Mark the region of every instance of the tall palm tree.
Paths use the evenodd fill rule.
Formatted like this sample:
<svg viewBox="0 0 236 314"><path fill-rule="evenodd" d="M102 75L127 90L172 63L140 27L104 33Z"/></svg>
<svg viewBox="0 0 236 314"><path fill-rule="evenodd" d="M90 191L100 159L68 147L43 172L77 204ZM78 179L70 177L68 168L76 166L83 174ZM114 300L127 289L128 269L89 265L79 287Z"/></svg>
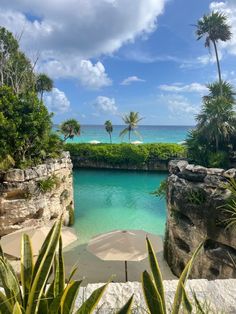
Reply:
<svg viewBox="0 0 236 314"><path fill-rule="evenodd" d="M225 81L222 81L222 96L226 98L227 100L233 104L234 102L235 104L235 99L236 93L233 86L229 83ZM207 87L209 90L209 94L203 97L203 101L207 101L220 96L220 85L218 81L215 82L207 85Z"/></svg>
<svg viewBox="0 0 236 314"><path fill-rule="evenodd" d="M122 118L124 122L127 126L127 127L120 132L120 136L122 137L126 135L128 132L129 143L131 139L131 132L134 132L137 136L141 138L141 137L140 133L136 130L135 129L137 128L138 124L143 118L139 116L139 113L137 112L130 112L129 114L125 114Z"/></svg>
<svg viewBox="0 0 236 314"><path fill-rule="evenodd" d="M71 119L64 121L60 126L60 131L64 136L64 141L66 141L68 139L73 139L75 135L76 136L79 136L80 134L80 125L77 120L73 119Z"/></svg>
<svg viewBox="0 0 236 314"><path fill-rule="evenodd" d="M225 42L231 39L232 35L230 26L227 23L227 16L224 14L220 12L213 12L208 15L204 15L200 20L199 19L196 26L197 28L196 32L197 38L197 40L199 40L203 37L205 37L205 47L210 48L211 43L213 44L215 52L217 64L218 72L220 87L220 93L221 97L223 95L222 84L221 72L218 53L217 48L217 44L219 40Z"/></svg>
<svg viewBox="0 0 236 314"><path fill-rule="evenodd" d="M110 143L112 143L112 136L111 135L113 131L113 126L111 121L109 120L107 120L104 125L105 125L105 128L109 135L110 139Z"/></svg>
<svg viewBox="0 0 236 314"><path fill-rule="evenodd" d="M44 92L48 92L52 91L53 87L53 80L49 78L46 74L42 73L38 75L36 79L36 92L40 94L40 99L42 102Z"/></svg>
<svg viewBox="0 0 236 314"><path fill-rule="evenodd" d="M205 101L203 105L202 109L200 113L197 117L197 129L209 139L209 144L214 141L215 151L219 151L219 142L223 143L227 143L230 137L235 132L236 118L234 109L232 104L229 100L224 97L219 97L213 98Z"/></svg>

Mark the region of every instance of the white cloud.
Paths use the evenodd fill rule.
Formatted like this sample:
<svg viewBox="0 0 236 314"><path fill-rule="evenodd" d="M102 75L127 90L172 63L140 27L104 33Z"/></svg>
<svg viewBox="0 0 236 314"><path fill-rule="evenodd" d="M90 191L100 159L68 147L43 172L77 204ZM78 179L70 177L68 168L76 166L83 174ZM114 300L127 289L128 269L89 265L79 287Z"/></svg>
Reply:
<svg viewBox="0 0 236 314"><path fill-rule="evenodd" d="M163 91L171 92L175 92L193 93L193 92L202 94L203 93L209 90L207 88L205 85L194 82L195 83L187 84L185 85L181 83L177 83L169 85L164 84L159 86L159 90L160 89Z"/></svg>
<svg viewBox="0 0 236 314"><path fill-rule="evenodd" d="M40 61L44 68L49 68L48 71L55 71L54 77L73 77L78 76L83 84L84 82L84 76L80 77L81 66L80 61L85 60L105 54L111 54L127 42L132 42L139 36L143 36L154 31L157 25L157 17L163 12L165 0L65 0L20 0L1 0L0 17L1 25L6 27L15 34L19 34L24 29L24 33L21 39L21 46L25 51L40 52ZM104 85L108 84L109 79L107 77ZM82 68L82 73L90 70ZM85 79L85 81L90 83L91 79ZM96 70L101 65L97 64ZM102 68L98 69L103 72Z"/></svg>
<svg viewBox="0 0 236 314"><path fill-rule="evenodd" d="M192 104L190 100L186 97L182 95L176 94L163 94L158 97L157 101L158 103L168 107L168 109L171 114L172 115L177 118L180 117L190 118L192 119L194 115L198 113L200 109L200 104L196 105Z"/></svg>
<svg viewBox="0 0 236 314"><path fill-rule="evenodd" d="M70 107L70 102L67 97L65 93L57 88L53 88L52 92L51 92L44 96L44 100L50 112L60 113L64 113L69 111Z"/></svg>
<svg viewBox="0 0 236 314"><path fill-rule="evenodd" d="M111 114L115 115L118 114L118 108L117 106L114 98L111 98L103 96L98 96L93 104L93 105L100 113L105 114Z"/></svg>
<svg viewBox="0 0 236 314"><path fill-rule="evenodd" d="M215 11L219 11L225 13L228 19L228 24L232 27L231 31L233 35L231 40L225 43L220 43L220 47L227 50L230 54L236 55L236 1L234 0L228 0L224 1L218 2L215 1L210 4L210 10Z"/></svg>
<svg viewBox="0 0 236 314"><path fill-rule="evenodd" d="M146 81L142 79L137 77L138 76L131 76L125 79L121 82L121 85L129 85L134 82L144 82Z"/></svg>

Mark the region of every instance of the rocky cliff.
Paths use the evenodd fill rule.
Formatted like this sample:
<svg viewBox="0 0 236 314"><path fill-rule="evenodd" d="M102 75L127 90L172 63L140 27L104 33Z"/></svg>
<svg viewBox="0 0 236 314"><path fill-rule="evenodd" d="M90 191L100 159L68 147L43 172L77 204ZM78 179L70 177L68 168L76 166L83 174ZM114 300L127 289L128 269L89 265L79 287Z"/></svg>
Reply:
<svg viewBox="0 0 236 314"><path fill-rule="evenodd" d="M236 229L232 227L228 229L225 228L225 220L228 214L224 211L222 207L230 197L231 192L222 186L231 178L236 178L236 169L230 169L226 171L222 169L213 169L196 166L190 164L186 161L171 161L169 165L168 191L167 195L168 211L164 253L167 261L174 274L179 276L191 256L193 252L200 242L206 240L204 247L197 259L195 263L191 274L192 278L222 279L225 278L236 278Z"/></svg>
<svg viewBox="0 0 236 314"><path fill-rule="evenodd" d="M64 215L64 224L68 225L72 222L74 205L73 198L73 190L72 163L68 152L64 152L61 158L48 160L43 164L25 170L19 169L13 169L0 173L0 236L1 236L25 227L44 224L52 221L63 213Z"/></svg>

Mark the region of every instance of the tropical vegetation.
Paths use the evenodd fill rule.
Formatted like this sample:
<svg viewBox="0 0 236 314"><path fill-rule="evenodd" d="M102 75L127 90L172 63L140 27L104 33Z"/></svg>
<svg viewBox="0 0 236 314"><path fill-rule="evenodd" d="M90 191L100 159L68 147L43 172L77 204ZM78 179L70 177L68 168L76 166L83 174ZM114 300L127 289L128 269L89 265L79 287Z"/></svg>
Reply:
<svg viewBox="0 0 236 314"><path fill-rule="evenodd" d="M130 144L126 143L118 144L99 144L95 145L86 143L68 143L64 145L65 150L69 151L72 157L80 158L82 162L84 160L92 162L106 162L106 163L114 166L117 165L135 165L133 166L143 165L157 161L162 160L166 162L172 158L182 158L186 157L186 149L183 145L167 143L144 144L138 145Z"/></svg>
<svg viewBox="0 0 236 314"><path fill-rule="evenodd" d="M110 142L111 144L112 142L112 138L113 126L111 121L109 120L107 120L104 125L105 127L106 132L109 134Z"/></svg>
<svg viewBox="0 0 236 314"><path fill-rule="evenodd" d="M60 139L56 134L52 132L52 116L48 111L43 102L38 99L37 92L42 92L49 89L42 85L40 90L37 84L39 77L43 77L34 73L35 63L31 63L24 53L20 51L18 42L9 31L0 26L0 167L6 169L13 166L24 167L39 163L46 158L59 156L62 150L62 144Z"/></svg>
<svg viewBox="0 0 236 314"><path fill-rule="evenodd" d="M39 93L41 102L43 100L43 96L44 92L48 92L52 91L53 87L53 83L52 79L49 78L46 74L42 73L36 76L36 81L35 88L37 93Z"/></svg>
<svg viewBox="0 0 236 314"><path fill-rule="evenodd" d="M64 141L66 141L68 139L73 139L75 136L79 136L80 134L80 127L81 129L79 122L75 119L69 119L65 121L60 125L59 131L64 137Z"/></svg>
<svg viewBox="0 0 236 314"><path fill-rule="evenodd" d="M140 117L140 116L138 112L134 112L132 110L129 114L125 114L122 118L122 119L127 126L120 132L120 137L124 138L123 137L127 134L128 134L129 143L131 140L131 132L132 132L137 136L140 138L141 138L141 136L139 132L135 129L138 127L138 123L144 118Z"/></svg>
<svg viewBox="0 0 236 314"><path fill-rule="evenodd" d="M208 15L204 15L198 22L196 26L197 28L196 33L198 41L199 40L204 37L205 37L205 47L209 49L212 42L214 48L217 64L218 74L219 78L220 96L223 96L222 79L221 71L217 46L218 41L222 41L225 42L231 39L232 35L230 27L227 23L227 16L224 14L220 12L212 12Z"/></svg>

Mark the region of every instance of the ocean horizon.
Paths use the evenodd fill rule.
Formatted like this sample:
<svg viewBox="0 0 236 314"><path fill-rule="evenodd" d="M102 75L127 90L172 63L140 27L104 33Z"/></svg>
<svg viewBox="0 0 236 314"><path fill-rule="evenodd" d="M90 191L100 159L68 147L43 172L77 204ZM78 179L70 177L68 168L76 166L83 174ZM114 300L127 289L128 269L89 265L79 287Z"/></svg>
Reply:
<svg viewBox="0 0 236 314"><path fill-rule="evenodd" d="M186 140L189 131L195 127L191 125L183 125L179 126L173 125L140 125L136 130L140 133L141 137L138 136L132 132L131 135L131 141L140 141L144 143L180 143ZM104 125L99 125L88 124L84 125L81 125L81 136L75 136L73 140L69 140L66 142L77 143L88 143L92 141L97 141L103 143L109 143L110 141L109 135L106 131ZM122 138L119 135L121 131L125 128L125 125L113 125L112 139L112 143L117 143L128 142L128 137L127 135Z"/></svg>

